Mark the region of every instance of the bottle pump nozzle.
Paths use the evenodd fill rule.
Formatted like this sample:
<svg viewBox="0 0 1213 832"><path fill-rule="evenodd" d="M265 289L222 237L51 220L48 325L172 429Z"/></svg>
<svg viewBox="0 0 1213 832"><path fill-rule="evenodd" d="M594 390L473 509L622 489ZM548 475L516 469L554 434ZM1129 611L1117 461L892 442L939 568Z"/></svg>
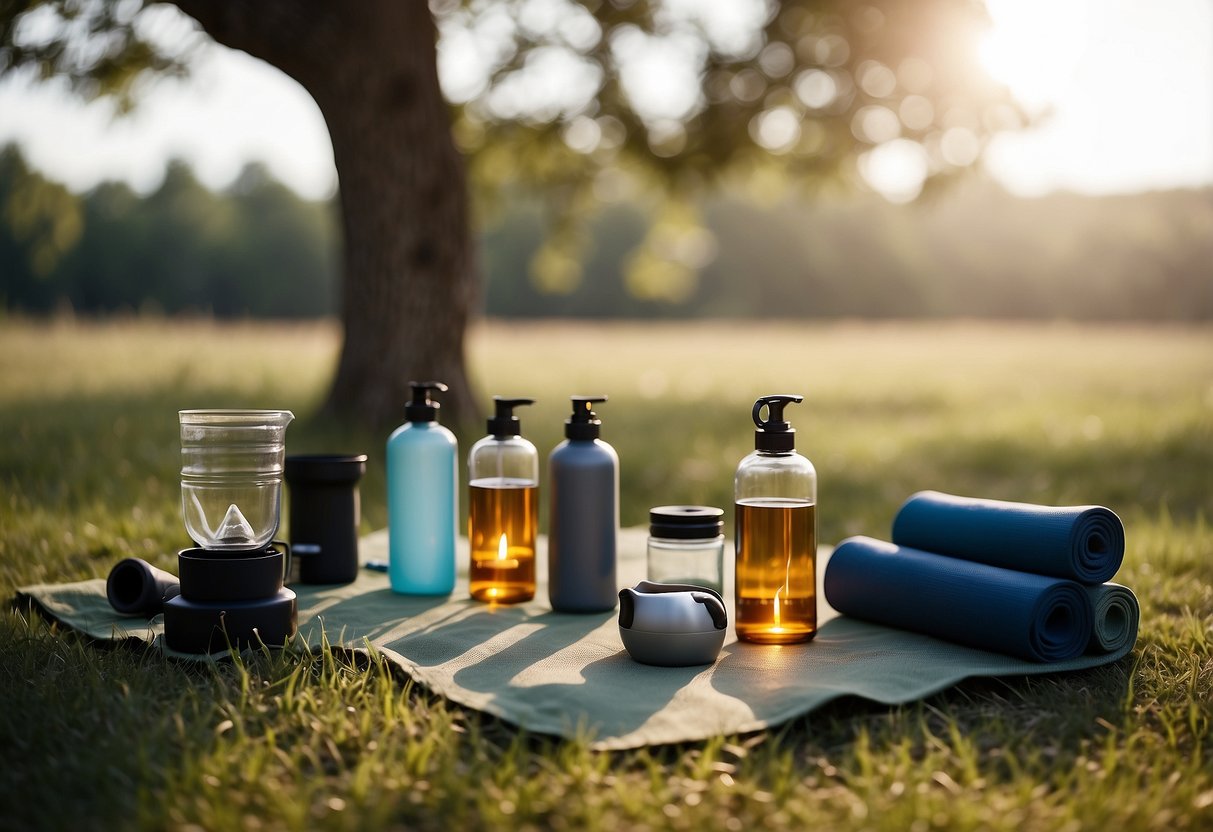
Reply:
<svg viewBox="0 0 1213 832"><path fill-rule="evenodd" d="M755 432L755 448L759 450L774 451L791 451L795 449L795 430L788 421L783 419L783 409L787 404L803 402L803 396L792 394L762 396L756 400L752 412L752 418L758 429ZM763 420L760 414L763 407L768 409L767 419Z"/></svg>
<svg viewBox="0 0 1213 832"><path fill-rule="evenodd" d="M593 404L607 401L608 397L604 395L599 397L579 396L570 396L572 404L572 413L570 417L565 423L565 436L570 439L596 439L600 436L601 421L592 408Z"/></svg>
<svg viewBox="0 0 1213 832"><path fill-rule="evenodd" d="M431 400L429 395L430 391L446 392L449 388L444 383L435 381L418 382L410 380L409 385L412 392L412 400L406 404L406 419L410 422L425 422L436 421L440 404Z"/></svg>
<svg viewBox="0 0 1213 832"><path fill-rule="evenodd" d="M487 428L490 435L499 438L506 438L512 436L520 435L520 420L512 414L514 407L533 404L535 400L528 398L505 398L494 395L495 415L487 420Z"/></svg>

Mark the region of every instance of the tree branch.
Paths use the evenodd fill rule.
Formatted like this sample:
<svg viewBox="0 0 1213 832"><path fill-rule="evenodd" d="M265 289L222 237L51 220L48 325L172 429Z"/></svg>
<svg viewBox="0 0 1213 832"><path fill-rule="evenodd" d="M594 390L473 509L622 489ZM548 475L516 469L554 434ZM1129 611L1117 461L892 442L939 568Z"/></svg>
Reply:
<svg viewBox="0 0 1213 832"><path fill-rule="evenodd" d="M329 52L324 47L331 34L348 28L347 16L352 9L343 11L321 0L260 0L250 3L239 0L171 0L179 9L199 23L208 35L225 46L243 51L278 68L306 87L317 72L323 71L327 62L324 57Z"/></svg>

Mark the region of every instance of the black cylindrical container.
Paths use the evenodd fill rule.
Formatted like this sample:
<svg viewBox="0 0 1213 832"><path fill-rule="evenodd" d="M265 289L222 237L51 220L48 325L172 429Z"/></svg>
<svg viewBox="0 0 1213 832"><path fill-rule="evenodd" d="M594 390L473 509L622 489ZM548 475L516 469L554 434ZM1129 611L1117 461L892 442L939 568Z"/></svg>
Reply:
<svg viewBox="0 0 1213 832"><path fill-rule="evenodd" d="M358 532L360 521L360 498L358 483L365 471L367 455L327 455L287 456L285 464L285 478L289 488L289 537L293 556L298 560L300 582L318 584L350 583L356 579L359 567Z"/></svg>
<svg viewBox="0 0 1213 832"><path fill-rule="evenodd" d="M287 559L277 545L273 544L265 548L244 553L239 558L226 553L218 558L213 551L197 547L182 550L177 554L182 596L188 601L207 603L252 601L271 597L283 588Z"/></svg>

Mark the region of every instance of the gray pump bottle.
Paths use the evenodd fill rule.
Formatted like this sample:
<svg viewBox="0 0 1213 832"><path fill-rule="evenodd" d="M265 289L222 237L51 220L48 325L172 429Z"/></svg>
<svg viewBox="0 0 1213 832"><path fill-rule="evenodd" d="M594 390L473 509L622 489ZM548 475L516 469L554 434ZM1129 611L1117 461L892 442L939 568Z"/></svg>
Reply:
<svg viewBox="0 0 1213 832"><path fill-rule="evenodd" d="M617 454L611 446L599 439L601 423L592 409L593 403L606 402L606 397L573 396L573 414L565 423L566 439L553 450L549 458L550 521L549 528L549 597L553 609L560 612L600 612L614 609L618 598L616 578L616 550L619 521L619 479Z"/></svg>

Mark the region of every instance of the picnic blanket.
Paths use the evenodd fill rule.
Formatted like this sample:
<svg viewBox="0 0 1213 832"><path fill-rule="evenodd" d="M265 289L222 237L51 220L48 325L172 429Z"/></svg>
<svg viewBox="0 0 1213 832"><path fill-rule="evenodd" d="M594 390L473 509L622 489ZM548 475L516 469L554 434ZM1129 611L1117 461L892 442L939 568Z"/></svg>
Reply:
<svg viewBox="0 0 1213 832"><path fill-rule="evenodd" d="M625 653L618 634L616 613L569 615L552 612L546 596L546 546L540 539L540 585L534 601L512 606L491 606L469 600L465 573L450 598L405 597L392 593L385 574L362 570L356 582L343 586L293 585L299 604L299 640L314 648L326 637L333 646L377 650L415 680L459 705L486 712L534 733L587 738L599 749L620 749L698 740L773 727L848 694L891 705L918 700L970 677L1034 674L1081 670L1117 661L1132 649L1131 641L1110 652L1050 663L1035 662L951 643L924 635L839 615L826 604L820 585L830 551L819 552L818 581L819 635L802 645L773 646L737 643L731 628L720 658L709 667L667 668L639 665ZM163 632L160 620L118 616L107 603L103 579L68 584L28 586L19 590L18 602L32 602L57 620L98 640L154 642ZM645 576L645 529L625 529L620 535L619 582L630 586ZM387 536L382 530L361 540L362 559L387 559ZM732 620L732 585L726 580L725 594ZM467 563L466 541L462 541L461 563Z"/></svg>

